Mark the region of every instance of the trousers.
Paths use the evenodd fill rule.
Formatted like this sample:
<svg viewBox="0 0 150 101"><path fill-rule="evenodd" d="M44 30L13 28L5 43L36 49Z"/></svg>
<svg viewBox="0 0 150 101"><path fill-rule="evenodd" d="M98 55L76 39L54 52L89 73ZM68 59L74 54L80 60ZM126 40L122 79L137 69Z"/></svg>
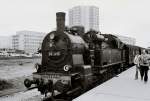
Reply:
<svg viewBox="0 0 150 101"><path fill-rule="evenodd" d="M139 68L137 64L136 63L136 68L135 79L138 79L138 70Z"/></svg>
<svg viewBox="0 0 150 101"><path fill-rule="evenodd" d="M148 80L148 73L149 67L147 66L140 66L140 70L141 78L142 81L144 76L144 81L147 82Z"/></svg>

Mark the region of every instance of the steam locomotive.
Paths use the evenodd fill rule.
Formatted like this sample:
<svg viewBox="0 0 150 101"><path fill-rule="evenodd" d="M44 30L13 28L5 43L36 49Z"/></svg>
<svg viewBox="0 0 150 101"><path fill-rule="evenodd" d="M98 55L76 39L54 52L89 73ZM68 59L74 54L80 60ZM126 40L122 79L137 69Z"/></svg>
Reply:
<svg viewBox="0 0 150 101"><path fill-rule="evenodd" d="M125 69L130 65L133 65L133 59L137 52L138 54L142 49L141 47L129 45L124 43L117 37L113 35L109 34L102 34L99 32L92 30L86 33L84 33L83 29L85 28L81 27L77 27L67 28L65 26L65 13L61 12L57 12L59 13L56 13L57 23L57 29L47 34L43 41L41 50L40 51L42 54L42 59L41 64L37 64L36 66L37 72L33 73L33 80L25 79L24 83L27 88L31 88L32 85L35 85L41 93L46 95L47 93L51 92L54 97L56 92L62 94L66 96L74 96L76 93L85 91L94 85L95 83L100 82L118 73L119 73Z"/></svg>

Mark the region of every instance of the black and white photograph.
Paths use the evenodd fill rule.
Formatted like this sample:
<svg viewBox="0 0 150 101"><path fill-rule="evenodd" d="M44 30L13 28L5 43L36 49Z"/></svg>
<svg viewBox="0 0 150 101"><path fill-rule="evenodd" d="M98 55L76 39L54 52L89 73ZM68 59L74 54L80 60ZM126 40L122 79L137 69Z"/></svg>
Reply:
<svg viewBox="0 0 150 101"><path fill-rule="evenodd" d="M0 0L0 101L150 101L150 72L149 74L150 66L150 15L149 11L150 7L150 0Z"/></svg>

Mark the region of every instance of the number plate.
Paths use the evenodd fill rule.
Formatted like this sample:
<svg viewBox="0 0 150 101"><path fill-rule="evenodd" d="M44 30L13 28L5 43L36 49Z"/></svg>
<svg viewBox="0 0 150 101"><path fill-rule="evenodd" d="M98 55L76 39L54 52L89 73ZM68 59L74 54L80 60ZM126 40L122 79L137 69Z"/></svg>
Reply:
<svg viewBox="0 0 150 101"><path fill-rule="evenodd" d="M60 75L41 75L41 77L47 79L51 79L55 78L56 79L60 78Z"/></svg>
<svg viewBox="0 0 150 101"><path fill-rule="evenodd" d="M49 56L60 56L60 52L49 52Z"/></svg>

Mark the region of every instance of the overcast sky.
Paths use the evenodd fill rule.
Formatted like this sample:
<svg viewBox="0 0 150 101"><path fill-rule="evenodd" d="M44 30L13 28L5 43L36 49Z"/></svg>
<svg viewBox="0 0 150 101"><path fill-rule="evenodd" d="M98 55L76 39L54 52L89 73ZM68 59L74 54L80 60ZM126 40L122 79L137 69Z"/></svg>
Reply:
<svg viewBox="0 0 150 101"><path fill-rule="evenodd" d="M131 37L136 38L137 44L138 45L146 47L149 45L150 46L149 34L150 32L150 11L149 13L150 7L150 0L0 0L0 35L3 36L7 36L15 34L16 31L25 30L37 31L42 32L49 32L56 27L55 13L59 11L63 11L67 13L68 13L68 9L78 5L94 5L100 8L100 31L104 33L111 33L118 34ZM66 24L68 24L67 20ZM67 19L68 20L68 16Z"/></svg>

